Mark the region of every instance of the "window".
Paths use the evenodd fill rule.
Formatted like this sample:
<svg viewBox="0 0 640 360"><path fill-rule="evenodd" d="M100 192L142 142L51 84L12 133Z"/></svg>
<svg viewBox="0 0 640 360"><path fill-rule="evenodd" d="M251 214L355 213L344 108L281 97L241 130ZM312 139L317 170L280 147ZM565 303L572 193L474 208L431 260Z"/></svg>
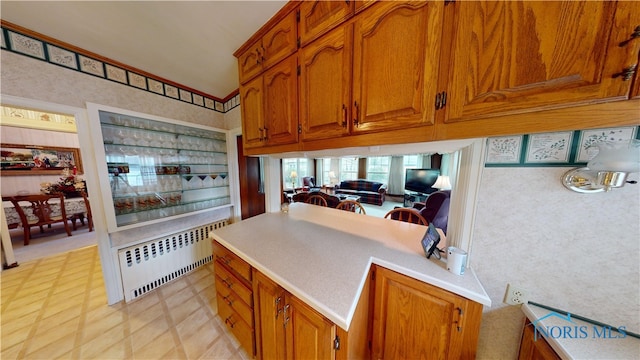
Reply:
<svg viewBox="0 0 640 360"><path fill-rule="evenodd" d="M321 175L321 181L318 183L325 184L330 184L339 182L345 180L354 180L358 178L358 158L347 157L343 158L324 158L320 159L322 168Z"/></svg>
<svg viewBox="0 0 640 360"><path fill-rule="evenodd" d="M340 173L336 174L341 181L348 180L356 180L358 177L358 157L352 158L340 158Z"/></svg>
<svg viewBox="0 0 640 360"><path fill-rule="evenodd" d="M366 174L367 180L383 183L387 184L389 180L390 162L391 157L387 156L381 156L377 157L367 157L367 170Z"/></svg>
<svg viewBox="0 0 640 360"><path fill-rule="evenodd" d="M305 158L294 158L290 159L282 159L283 181L283 188L296 188L302 186L302 178L308 176L314 176L311 167L313 160Z"/></svg>

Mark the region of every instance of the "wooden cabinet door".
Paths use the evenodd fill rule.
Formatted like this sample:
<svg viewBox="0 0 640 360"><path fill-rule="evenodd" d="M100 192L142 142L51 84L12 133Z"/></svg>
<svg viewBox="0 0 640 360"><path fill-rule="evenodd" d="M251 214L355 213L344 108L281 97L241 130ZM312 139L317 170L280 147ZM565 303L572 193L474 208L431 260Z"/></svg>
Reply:
<svg viewBox="0 0 640 360"><path fill-rule="evenodd" d="M359 133L404 128L434 123L436 86L442 24L443 2L378 2L357 16L354 24L353 87L353 101L351 105L355 133Z"/></svg>
<svg viewBox="0 0 640 360"><path fill-rule="evenodd" d="M285 328L283 325L284 319L285 293L283 289L271 280L258 271L254 270L253 275L253 286L254 306L256 330L256 351L258 359L284 359L286 354L285 345Z"/></svg>
<svg viewBox="0 0 640 360"><path fill-rule="evenodd" d="M261 72L263 68L262 60L261 47L261 43L262 42L258 41L243 53L238 56L238 65L239 79L241 84L243 84Z"/></svg>
<svg viewBox="0 0 640 360"><path fill-rule="evenodd" d="M330 321L313 309L298 299L292 296L288 296L287 304L290 305L286 313L286 328L287 359L325 359L329 360L335 358L335 351L333 348L333 342L336 332L336 326Z"/></svg>
<svg viewBox="0 0 640 360"><path fill-rule="evenodd" d="M266 69L277 63L291 54L297 51L297 31L296 12L292 11L262 37L262 46L263 66Z"/></svg>
<svg viewBox="0 0 640 360"><path fill-rule="evenodd" d="M350 122L351 60L351 52L352 26L348 25L339 27L310 44L299 51L301 72L300 79L300 121L302 128L302 140L335 138L349 134Z"/></svg>
<svg viewBox="0 0 640 360"><path fill-rule="evenodd" d="M640 41L631 41L622 47L618 44L628 38L640 21L640 13L636 2L588 1L458 1L451 5L455 11L452 42L452 55L442 64L448 66L446 122L477 119L624 99L628 96L631 82L616 74L637 63Z"/></svg>
<svg viewBox="0 0 640 360"><path fill-rule="evenodd" d="M264 133L264 111L263 98L264 94L263 87L263 78L260 76L245 85L241 85L239 90L240 96L243 130L243 142L246 149L263 145Z"/></svg>
<svg viewBox="0 0 640 360"><path fill-rule="evenodd" d="M318 36L329 31L334 27L338 25L352 15L353 11L354 2L336 1L324 1L317 0L313 1L303 1L299 8L299 22L298 29L301 46L304 46Z"/></svg>
<svg viewBox="0 0 640 360"><path fill-rule="evenodd" d="M268 70L263 74L264 88L264 136L266 137L267 145L276 145L296 143L298 140L298 121L297 70L297 56L293 55Z"/></svg>
<svg viewBox="0 0 640 360"><path fill-rule="evenodd" d="M543 337L539 336L535 339L533 325L527 320L523 332L520 349L518 360L557 360L561 359L555 352L553 349Z"/></svg>
<svg viewBox="0 0 640 360"><path fill-rule="evenodd" d="M456 359L461 358L463 341L457 326L462 326L460 313L465 311L464 302L460 297L422 282L381 267L376 267L372 349L373 359Z"/></svg>

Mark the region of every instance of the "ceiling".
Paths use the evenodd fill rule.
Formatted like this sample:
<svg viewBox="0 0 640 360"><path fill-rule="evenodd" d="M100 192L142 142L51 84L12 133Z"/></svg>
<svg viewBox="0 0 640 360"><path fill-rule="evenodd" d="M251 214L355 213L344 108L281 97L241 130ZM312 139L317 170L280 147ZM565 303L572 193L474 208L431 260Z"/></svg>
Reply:
<svg viewBox="0 0 640 360"><path fill-rule="evenodd" d="M4 20L111 59L215 97L223 99L238 88L237 63L233 53L283 6L287 1L61 1L11 1L1 0L0 5L0 17Z"/></svg>

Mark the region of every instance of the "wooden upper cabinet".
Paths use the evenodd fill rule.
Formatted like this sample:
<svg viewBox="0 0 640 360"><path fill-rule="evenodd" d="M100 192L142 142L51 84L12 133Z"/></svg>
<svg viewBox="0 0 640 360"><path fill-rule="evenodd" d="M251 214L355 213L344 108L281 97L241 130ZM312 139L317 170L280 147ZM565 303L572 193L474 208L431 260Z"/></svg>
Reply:
<svg viewBox="0 0 640 360"><path fill-rule="evenodd" d="M320 35L327 32L347 19L353 14L354 1L322 1L316 0L314 1L306 1L302 2L299 8L299 20L298 29L301 46L305 46L311 41Z"/></svg>
<svg viewBox="0 0 640 360"><path fill-rule="evenodd" d="M353 125L352 133L356 134L433 124L435 111L434 102L436 91L443 11L443 2L379 2L354 17L352 101L350 108Z"/></svg>
<svg viewBox="0 0 640 360"><path fill-rule="evenodd" d="M458 1L451 6L455 14L451 33L445 34L444 43L452 42L452 52L441 64L447 67L447 98L445 122L477 119L619 100L628 98L632 81L630 77L623 75L626 69L637 65L640 39L632 40L620 47L620 43L630 38L635 26L640 25L640 10L636 2L585 1Z"/></svg>
<svg viewBox="0 0 640 360"><path fill-rule="evenodd" d="M299 50L301 72L300 79L300 121L302 128L301 140L322 139L328 139L348 135L350 122L351 64L352 25L343 25Z"/></svg>
<svg viewBox="0 0 640 360"><path fill-rule="evenodd" d="M241 84L245 83L260 73L263 69L261 48L262 48L261 41L257 41L259 42L254 43L251 47L244 52L238 56L238 63L239 79Z"/></svg>
<svg viewBox="0 0 640 360"><path fill-rule="evenodd" d="M240 84L239 93L240 97L243 132L243 144L245 148L259 147L263 145L264 133L264 104L263 99L264 95L263 84L263 79L261 76L256 78L244 85Z"/></svg>
<svg viewBox="0 0 640 360"><path fill-rule="evenodd" d="M238 65L240 84L246 83L254 77L283 59L297 51L297 31L296 12L292 11L270 29L259 39L241 53L237 55L238 59Z"/></svg>
<svg viewBox="0 0 640 360"><path fill-rule="evenodd" d="M296 12L292 11L281 21L264 35L262 39L262 52L264 59L264 67L266 69L277 63L297 51L297 31Z"/></svg>
<svg viewBox="0 0 640 360"><path fill-rule="evenodd" d="M298 140L298 126L297 55L291 55L291 56L265 72L263 76L264 96L264 135L266 139L266 145L278 145L296 143Z"/></svg>

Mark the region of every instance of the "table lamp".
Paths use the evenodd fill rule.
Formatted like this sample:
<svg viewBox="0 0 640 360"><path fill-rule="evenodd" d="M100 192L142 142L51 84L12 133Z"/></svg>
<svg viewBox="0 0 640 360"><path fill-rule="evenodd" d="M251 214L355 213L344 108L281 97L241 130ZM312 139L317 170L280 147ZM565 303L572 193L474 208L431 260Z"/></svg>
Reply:
<svg viewBox="0 0 640 360"><path fill-rule="evenodd" d="M296 186L295 185L297 176L297 172L295 171L291 171L290 175L292 183L292 187L294 190Z"/></svg>

